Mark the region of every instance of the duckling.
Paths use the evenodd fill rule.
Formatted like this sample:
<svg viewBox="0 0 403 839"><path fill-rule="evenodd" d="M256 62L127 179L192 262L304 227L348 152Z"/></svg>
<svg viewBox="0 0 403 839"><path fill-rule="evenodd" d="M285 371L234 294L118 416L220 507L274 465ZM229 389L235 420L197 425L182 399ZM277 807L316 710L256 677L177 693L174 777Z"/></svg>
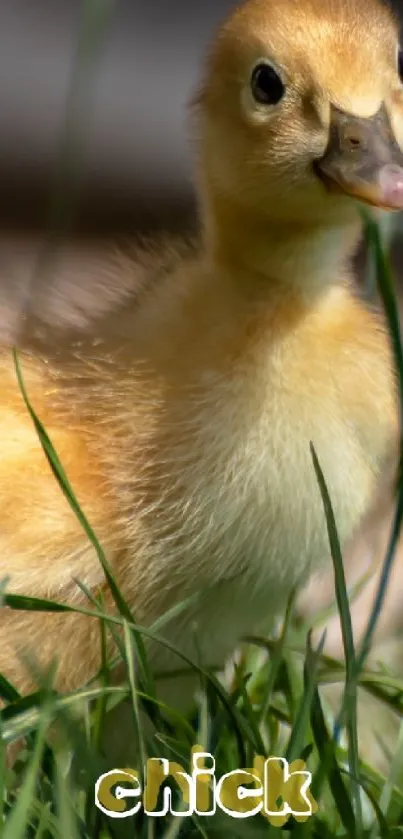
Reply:
<svg viewBox="0 0 403 839"><path fill-rule="evenodd" d="M360 204L391 210L403 209L403 62L398 43L398 27L389 10L376 0L333 0L325 5L321 0L246 0L223 25L211 48L202 84L193 104L201 233L194 244L150 243L132 255L115 255L106 271L95 266L86 287L67 271L36 303L31 321L18 343L21 369L29 399L55 447L79 503L103 547L118 585L140 625L148 626L176 604L190 598L187 610L178 610L162 631L184 655L208 666L221 663L243 635L279 613L292 589L305 583L329 556L327 526L309 445L313 442L327 483L342 544L353 534L368 506L397 427L396 387L388 335L380 316L366 307L354 291L349 263L361 233ZM89 607L77 578L113 612L113 602L99 560L53 476L20 393L10 347L4 339L1 355L0 456L0 574L9 578L8 591ZM2 609L0 623L0 670L23 691L30 687L32 677L22 652L33 651L41 667L58 658L57 687L67 691L93 677L100 665L98 621L79 614L39 614ZM149 649L151 664L158 674L179 666L177 657L154 642Z"/></svg>

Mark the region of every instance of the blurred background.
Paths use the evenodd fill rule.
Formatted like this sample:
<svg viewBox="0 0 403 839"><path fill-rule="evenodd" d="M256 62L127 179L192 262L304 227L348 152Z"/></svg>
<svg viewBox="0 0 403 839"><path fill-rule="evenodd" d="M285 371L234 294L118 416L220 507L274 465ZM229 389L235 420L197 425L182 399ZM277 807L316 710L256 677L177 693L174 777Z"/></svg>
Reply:
<svg viewBox="0 0 403 839"><path fill-rule="evenodd" d="M62 177L75 206L69 220L74 233L97 235L183 224L193 211L189 135L186 124L186 106L196 87L205 48L216 26L234 4L233 0L111 0L0 0L0 225L11 230L35 230L47 224Z"/></svg>
<svg viewBox="0 0 403 839"><path fill-rule="evenodd" d="M161 229L175 231L193 227L196 218L193 195L191 137L186 118L187 105L196 88L207 44L220 21L235 4L233 0L0 0L0 295L5 276L4 266L13 262L26 273L33 259L31 245L49 232L63 232L71 244L83 240L96 250L108 240ZM345 557L347 577L350 585L372 569L377 574L384 555L393 505L387 476L376 505ZM373 657L403 670L401 593L403 589L403 552L400 547ZM308 619L335 599L332 573L323 581L314 580L300 602L300 613ZM402 219L395 216L392 223L384 221L384 232L390 245L399 289L403 275ZM376 575L352 608L357 639L362 633L375 591ZM328 651L335 655L343 654L337 617L329 624ZM363 279L368 269L363 249L357 259L358 275ZM403 4L397 0L393 4L403 23ZM378 748L372 738L369 748Z"/></svg>

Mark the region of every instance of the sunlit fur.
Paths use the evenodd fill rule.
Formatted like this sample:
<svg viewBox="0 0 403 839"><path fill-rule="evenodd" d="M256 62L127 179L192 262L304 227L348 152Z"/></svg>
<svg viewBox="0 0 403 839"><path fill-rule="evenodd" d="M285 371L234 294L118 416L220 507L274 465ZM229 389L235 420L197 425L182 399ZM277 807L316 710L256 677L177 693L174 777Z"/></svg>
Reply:
<svg viewBox="0 0 403 839"><path fill-rule="evenodd" d="M351 535L367 506L388 449L396 434L395 388L388 339L379 318L353 295L347 267L359 234L358 206L349 198L328 195L311 166L327 145L330 102L361 116L373 115L385 100L398 141L403 139L402 94L396 66L397 28L386 9L373 0L250 0L225 24L211 52L193 114L197 148L201 225L200 242L187 248L155 242L130 258L115 256L112 269L87 271L88 294L68 271L43 295L22 345L21 365L29 397L57 450L78 499L105 550L118 582L139 623L146 624L198 589L202 599L163 630L187 653L209 663L220 662L242 633L278 613L292 587L306 582L311 570L330 560L325 519L308 444L313 441L329 488L342 541ZM5 349L1 358L0 574L10 576L9 591L90 606L74 580L78 578L96 595L103 591L106 609L113 608L99 561L52 476L19 392L10 351ZM100 645L98 621L81 616L35 614L3 610L0 627L0 670L24 689L32 679L15 650L29 646L43 666L53 655L60 656L58 683L63 690L83 682L98 670ZM267 111L254 105L248 87L252 66L262 56L274 61L287 80L285 101ZM157 646L150 651L157 670L178 665L178 661Z"/></svg>

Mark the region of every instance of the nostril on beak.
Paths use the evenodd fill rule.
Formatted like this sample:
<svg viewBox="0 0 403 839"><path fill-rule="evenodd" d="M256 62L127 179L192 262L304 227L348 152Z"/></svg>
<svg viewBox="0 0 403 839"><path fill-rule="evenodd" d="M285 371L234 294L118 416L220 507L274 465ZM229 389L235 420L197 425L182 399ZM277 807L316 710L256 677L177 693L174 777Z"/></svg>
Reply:
<svg viewBox="0 0 403 839"><path fill-rule="evenodd" d="M347 151L352 150L358 149L364 145L362 133L355 127L346 128L341 139L341 143L343 150Z"/></svg>

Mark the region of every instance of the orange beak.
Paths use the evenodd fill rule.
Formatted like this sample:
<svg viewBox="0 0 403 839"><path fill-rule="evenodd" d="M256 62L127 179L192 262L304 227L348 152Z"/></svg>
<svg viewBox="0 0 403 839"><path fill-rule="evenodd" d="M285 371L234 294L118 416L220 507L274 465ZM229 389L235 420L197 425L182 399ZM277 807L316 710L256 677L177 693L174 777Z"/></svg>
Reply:
<svg viewBox="0 0 403 839"><path fill-rule="evenodd" d="M388 115L384 105L374 117L366 119L354 117L332 106L329 141L325 154L321 159L315 162L315 170L329 191L342 192L362 202L387 210L403 210L403 154L394 138Z"/></svg>

